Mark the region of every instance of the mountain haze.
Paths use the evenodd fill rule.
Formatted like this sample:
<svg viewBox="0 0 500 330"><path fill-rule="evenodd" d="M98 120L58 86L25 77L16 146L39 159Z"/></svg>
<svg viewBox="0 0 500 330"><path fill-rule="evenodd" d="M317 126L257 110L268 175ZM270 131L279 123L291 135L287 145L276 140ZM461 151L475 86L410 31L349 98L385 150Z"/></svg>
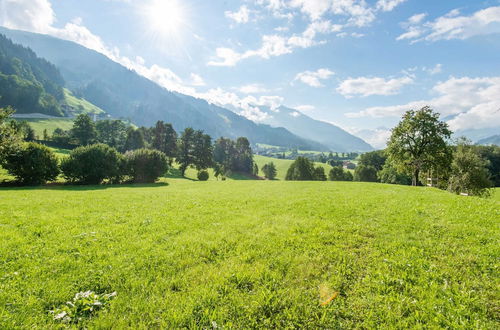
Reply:
<svg viewBox="0 0 500 330"><path fill-rule="evenodd" d="M314 119L294 109L283 106L273 110L268 107L259 107L260 110L268 114L266 118L263 122L272 126L279 127L283 127L295 134L311 140L317 141L332 150L343 152L348 151L369 151L374 149L368 143L357 137L332 124Z"/></svg>
<svg viewBox="0 0 500 330"><path fill-rule="evenodd" d="M247 136L252 143L259 143L310 150L365 151L373 149L368 144L333 125L315 120L304 115L299 118L289 116L296 111L282 106L282 113L265 123L256 123L234 112L193 97L169 91L144 77L101 54L72 42L41 34L0 28L0 32L6 35L14 41L31 48L40 56L55 64L60 71L69 89L77 96L85 99L106 111L111 117L128 119L138 125L152 126L157 120L171 122L178 131L188 127L203 130L215 138L221 136L233 138L240 136Z"/></svg>

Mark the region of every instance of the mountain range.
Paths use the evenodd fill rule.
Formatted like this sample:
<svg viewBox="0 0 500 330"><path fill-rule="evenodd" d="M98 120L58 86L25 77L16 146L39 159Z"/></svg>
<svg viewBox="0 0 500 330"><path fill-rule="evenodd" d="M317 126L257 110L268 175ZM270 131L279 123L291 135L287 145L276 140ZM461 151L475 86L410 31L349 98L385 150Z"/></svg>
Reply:
<svg viewBox="0 0 500 330"><path fill-rule="evenodd" d="M172 123L176 131L189 127L202 130L214 137L222 136L232 138L245 135L252 142L308 150L331 151L368 151L373 149L369 144L334 125L315 120L292 109L280 107L278 112L264 107L260 110L270 112L269 119L263 123L256 123L233 111L197 98L168 90L101 54L73 42L35 33L0 28L0 32L15 42L30 48L39 56L54 64L59 70L65 82L65 87L72 91L74 95L80 97L105 110L111 117L128 119L136 125L152 126L158 119Z"/></svg>

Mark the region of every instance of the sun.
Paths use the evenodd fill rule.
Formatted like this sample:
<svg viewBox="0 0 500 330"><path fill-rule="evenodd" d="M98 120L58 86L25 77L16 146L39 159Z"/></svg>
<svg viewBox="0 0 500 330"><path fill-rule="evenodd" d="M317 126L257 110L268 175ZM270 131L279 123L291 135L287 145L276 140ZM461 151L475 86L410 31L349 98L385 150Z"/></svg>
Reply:
<svg viewBox="0 0 500 330"><path fill-rule="evenodd" d="M177 35L185 22L185 15L182 4L177 0L152 0L145 8L146 19L151 29L165 36Z"/></svg>

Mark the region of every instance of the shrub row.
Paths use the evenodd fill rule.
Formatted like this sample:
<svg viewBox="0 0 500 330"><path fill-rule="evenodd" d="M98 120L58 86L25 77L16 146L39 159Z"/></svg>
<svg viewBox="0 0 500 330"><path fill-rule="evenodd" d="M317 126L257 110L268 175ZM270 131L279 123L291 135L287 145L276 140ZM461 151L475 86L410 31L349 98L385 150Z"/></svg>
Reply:
<svg viewBox="0 0 500 330"><path fill-rule="evenodd" d="M152 183L168 171L168 159L164 153L156 150L140 149L122 154L115 149L105 144L97 144L79 147L73 150L69 156L61 161L60 165L55 154L46 146L35 143L26 143L17 150L8 156L4 162L3 167L21 183L29 185L43 184L48 181L54 181L61 172L64 177L68 182L76 184L99 184L105 181L109 183L119 183L125 181L131 181L137 183Z"/></svg>

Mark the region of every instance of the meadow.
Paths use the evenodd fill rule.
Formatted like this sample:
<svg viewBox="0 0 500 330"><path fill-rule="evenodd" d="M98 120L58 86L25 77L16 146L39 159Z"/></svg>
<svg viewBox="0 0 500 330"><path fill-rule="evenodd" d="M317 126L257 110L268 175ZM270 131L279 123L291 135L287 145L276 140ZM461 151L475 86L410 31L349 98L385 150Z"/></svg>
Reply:
<svg viewBox="0 0 500 330"><path fill-rule="evenodd" d="M498 328L500 320L499 264L500 250L500 202L498 198L488 199L458 196L436 189L353 182L216 181L204 182L170 178L154 185L92 186L48 186L36 188L0 188L0 328L164 328L185 327L208 328L411 328ZM88 290L101 294L116 292L116 297L102 310L73 324L61 324L48 312L70 301L76 293Z"/></svg>

